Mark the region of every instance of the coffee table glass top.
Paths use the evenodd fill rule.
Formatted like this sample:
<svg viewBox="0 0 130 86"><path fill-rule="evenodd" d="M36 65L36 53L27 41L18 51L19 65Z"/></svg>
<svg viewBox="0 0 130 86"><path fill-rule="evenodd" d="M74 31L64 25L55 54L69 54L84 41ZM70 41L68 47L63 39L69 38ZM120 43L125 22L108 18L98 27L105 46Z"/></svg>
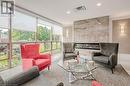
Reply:
<svg viewBox="0 0 130 86"><path fill-rule="evenodd" d="M78 63L77 61L71 61L67 62L66 70L69 72L69 82L71 83L81 79L81 80L84 79L92 79L92 80L96 78L94 77L92 72L96 69L95 64L94 66L94 61L88 61L90 60L87 61Z"/></svg>
<svg viewBox="0 0 130 86"><path fill-rule="evenodd" d="M90 60L80 61L78 64L77 60L70 60L68 61L64 61L63 66L62 64L60 65L59 63L60 68L61 67L69 73L69 82L72 83L78 80L82 80L84 79L87 80L85 79L95 80L95 78L93 74L94 71L96 71L97 66L96 66L94 61Z"/></svg>
<svg viewBox="0 0 130 86"><path fill-rule="evenodd" d="M85 62L81 63L73 62L68 62L68 67L69 71L73 72L82 73L89 72L90 70L89 65Z"/></svg>

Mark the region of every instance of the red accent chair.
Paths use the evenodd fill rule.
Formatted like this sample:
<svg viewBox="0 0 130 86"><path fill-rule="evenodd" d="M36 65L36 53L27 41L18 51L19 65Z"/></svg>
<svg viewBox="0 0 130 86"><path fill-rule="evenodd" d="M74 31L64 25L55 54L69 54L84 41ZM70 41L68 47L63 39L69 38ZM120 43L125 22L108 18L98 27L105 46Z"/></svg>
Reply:
<svg viewBox="0 0 130 86"><path fill-rule="evenodd" d="M48 71L49 70L51 63L51 55L46 53L47 54L40 54L39 51L39 47L40 45L36 43L34 44L21 44L20 48L21 46L21 51L22 63L23 69L26 70L30 69L32 66L38 66L39 70L40 71L47 67L48 67Z"/></svg>

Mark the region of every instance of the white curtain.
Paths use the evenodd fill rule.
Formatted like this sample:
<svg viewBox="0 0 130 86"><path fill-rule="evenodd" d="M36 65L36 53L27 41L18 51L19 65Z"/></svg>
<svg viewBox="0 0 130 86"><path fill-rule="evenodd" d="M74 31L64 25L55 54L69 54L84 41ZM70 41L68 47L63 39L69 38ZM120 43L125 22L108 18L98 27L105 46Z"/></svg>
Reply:
<svg viewBox="0 0 130 86"><path fill-rule="evenodd" d="M38 24L40 24L44 25L49 28L52 27L53 33L53 34L62 35L62 27L58 25L48 22L44 21L45 20L38 19Z"/></svg>
<svg viewBox="0 0 130 86"><path fill-rule="evenodd" d="M12 23L13 29L15 29L27 31L36 31L36 18L22 13L16 11L12 19Z"/></svg>
<svg viewBox="0 0 130 86"><path fill-rule="evenodd" d="M0 15L0 27L9 28L9 17L7 16Z"/></svg>
<svg viewBox="0 0 130 86"><path fill-rule="evenodd" d="M53 26L53 34L62 35L62 27L57 25L53 25L52 28Z"/></svg>
<svg viewBox="0 0 130 86"><path fill-rule="evenodd" d="M53 24L49 22L43 21L45 20L38 19L38 24L42 24L48 26L52 26Z"/></svg>

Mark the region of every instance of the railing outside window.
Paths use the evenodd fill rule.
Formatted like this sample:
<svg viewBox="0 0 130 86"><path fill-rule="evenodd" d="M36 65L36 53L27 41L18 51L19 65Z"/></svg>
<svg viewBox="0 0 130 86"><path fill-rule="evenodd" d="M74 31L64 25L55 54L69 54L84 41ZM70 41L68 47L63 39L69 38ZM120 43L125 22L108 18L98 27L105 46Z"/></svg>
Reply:
<svg viewBox="0 0 130 86"><path fill-rule="evenodd" d="M7 53L8 48L8 44L6 43L1 43L0 46L0 70L3 69L7 69L9 67L8 60L9 62L8 57L8 51Z"/></svg>
<svg viewBox="0 0 130 86"><path fill-rule="evenodd" d="M11 67L14 67L21 64L21 60L20 49L20 44L27 43L39 43L40 45L40 53L45 53L46 52L53 53L51 52L55 53L59 53L61 49L61 42L59 41L49 41L45 42L14 42L12 46L12 54L11 63ZM8 54L8 43L0 43L0 71L6 69L10 68Z"/></svg>

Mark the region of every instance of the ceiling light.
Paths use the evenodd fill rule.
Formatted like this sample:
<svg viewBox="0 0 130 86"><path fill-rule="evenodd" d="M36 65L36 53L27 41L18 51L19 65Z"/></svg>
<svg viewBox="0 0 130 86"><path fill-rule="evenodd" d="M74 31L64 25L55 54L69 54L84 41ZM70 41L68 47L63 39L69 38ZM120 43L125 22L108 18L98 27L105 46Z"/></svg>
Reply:
<svg viewBox="0 0 130 86"><path fill-rule="evenodd" d="M100 3L95 4L99 7L103 4L101 3Z"/></svg>
<svg viewBox="0 0 130 86"><path fill-rule="evenodd" d="M71 12L72 11L67 11L66 14L70 14Z"/></svg>

